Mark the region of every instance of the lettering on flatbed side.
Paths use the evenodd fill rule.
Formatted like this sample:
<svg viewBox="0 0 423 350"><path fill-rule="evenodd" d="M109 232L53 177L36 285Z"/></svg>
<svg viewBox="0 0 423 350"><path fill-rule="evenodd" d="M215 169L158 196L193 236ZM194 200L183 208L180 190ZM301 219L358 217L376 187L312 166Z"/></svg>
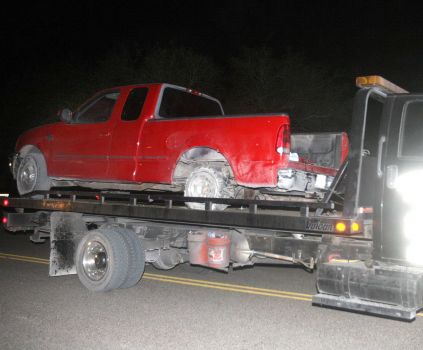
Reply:
<svg viewBox="0 0 423 350"><path fill-rule="evenodd" d="M70 210L71 206L71 203L69 202L59 201L57 202L45 200L43 203L43 207L46 209L57 210Z"/></svg>
<svg viewBox="0 0 423 350"><path fill-rule="evenodd" d="M319 220L308 220L306 224L306 229L314 231L333 232L334 230L334 226L332 223L322 222Z"/></svg>

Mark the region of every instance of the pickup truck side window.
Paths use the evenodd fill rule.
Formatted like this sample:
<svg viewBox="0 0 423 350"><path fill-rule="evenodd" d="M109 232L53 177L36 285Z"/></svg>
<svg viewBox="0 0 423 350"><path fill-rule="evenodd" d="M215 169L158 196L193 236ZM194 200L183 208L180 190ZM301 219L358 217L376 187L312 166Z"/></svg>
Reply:
<svg viewBox="0 0 423 350"><path fill-rule="evenodd" d="M220 105L215 101L209 98L187 92L182 90L166 87L163 92L161 103L159 110L159 116L166 118L188 117L209 116L217 116L222 115L222 111Z"/></svg>
<svg viewBox="0 0 423 350"><path fill-rule="evenodd" d="M103 95L97 96L85 103L79 110L76 114L75 119L75 123L98 123L107 121L111 115L116 102L119 96L119 92L110 92Z"/></svg>
<svg viewBox="0 0 423 350"><path fill-rule="evenodd" d="M423 101L413 101L406 104L402 119L401 128L401 134L399 154L402 157L423 158Z"/></svg>
<svg viewBox="0 0 423 350"><path fill-rule="evenodd" d="M142 87L144 88L136 88L131 91L124 106L122 114L121 119L125 121L132 121L137 120L141 113L148 92L148 88Z"/></svg>

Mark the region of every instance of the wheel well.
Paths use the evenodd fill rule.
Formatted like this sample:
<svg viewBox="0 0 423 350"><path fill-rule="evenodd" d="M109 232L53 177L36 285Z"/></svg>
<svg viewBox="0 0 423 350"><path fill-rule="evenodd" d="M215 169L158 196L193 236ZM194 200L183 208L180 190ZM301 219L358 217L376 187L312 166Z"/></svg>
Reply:
<svg viewBox="0 0 423 350"><path fill-rule="evenodd" d="M42 153L36 146L32 145L24 145L19 151L19 156L15 158L14 159L12 169L12 174L14 179L16 179L17 175L18 168L22 160L27 154L31 153L35 153L42 154Z"/></svg>
<svg viewBox="0 0 423 350"><path fill-rule="evenodd" d="M42 153L36 146L32 145L25 145L19 150L19 154L21 158L22 157L30 153L38 153L42 154Z"/></svg>
<svg viewBox="0 0 423 350"><path fill-rule="evenodd" d="M193 170L200 165L209 165L215 167L223 167L227 168L229 177L233 177L233 173L229 163L223 154L214 149L207 147L196 147L190 149L183 153L179 159L175 169L173 175L172 179L174 184L180 183L184 183L186 179Z"/></svg>

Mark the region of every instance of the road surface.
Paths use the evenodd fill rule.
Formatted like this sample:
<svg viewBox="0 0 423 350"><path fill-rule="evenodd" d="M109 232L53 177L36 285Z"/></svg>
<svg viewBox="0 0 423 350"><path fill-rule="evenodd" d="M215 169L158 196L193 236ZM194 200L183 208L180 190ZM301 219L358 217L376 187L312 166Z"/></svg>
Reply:
<svg viewBox="0 0 423 350"><path fill-rule="evenodd" d="M160 271L148 266L143 279L138 285L130 289L97 294L84 289L76 276L48 277L48 244L32 244L25 235L7 233L1 229L0 234L0 349L223 349L326 349L421 349L423 345L423 317L419 316L414 322L408 323L311 306L310 297L315 293L314 276L300 268L260 266L234 271L227 274L185 264L170 271Z"/></svg>

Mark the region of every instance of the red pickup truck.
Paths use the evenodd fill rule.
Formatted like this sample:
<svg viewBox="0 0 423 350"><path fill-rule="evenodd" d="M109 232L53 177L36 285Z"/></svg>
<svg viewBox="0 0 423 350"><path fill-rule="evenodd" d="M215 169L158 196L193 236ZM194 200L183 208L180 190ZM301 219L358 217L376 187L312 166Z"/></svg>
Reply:
<svg viewBox="0 0 423 350"><path fill-rule="evenodd" d="M348 153L348 140L345 133L290 134L290 120L288 114L225 115L219 101L207 95L188 89L168 84L146 84L118 87L99 92L73 112L66 109L61 111L61 121L29 130L19 137L11 165L20 195L39 190L47 190L54 186L81 186L99 189L184 191L185 196L224 198L257 198L257 193L270 193L274 195L287 193L312 194L320 193L328 187L338 168ZM192 208L201 208L200 204L190 203Z"/></svg>

